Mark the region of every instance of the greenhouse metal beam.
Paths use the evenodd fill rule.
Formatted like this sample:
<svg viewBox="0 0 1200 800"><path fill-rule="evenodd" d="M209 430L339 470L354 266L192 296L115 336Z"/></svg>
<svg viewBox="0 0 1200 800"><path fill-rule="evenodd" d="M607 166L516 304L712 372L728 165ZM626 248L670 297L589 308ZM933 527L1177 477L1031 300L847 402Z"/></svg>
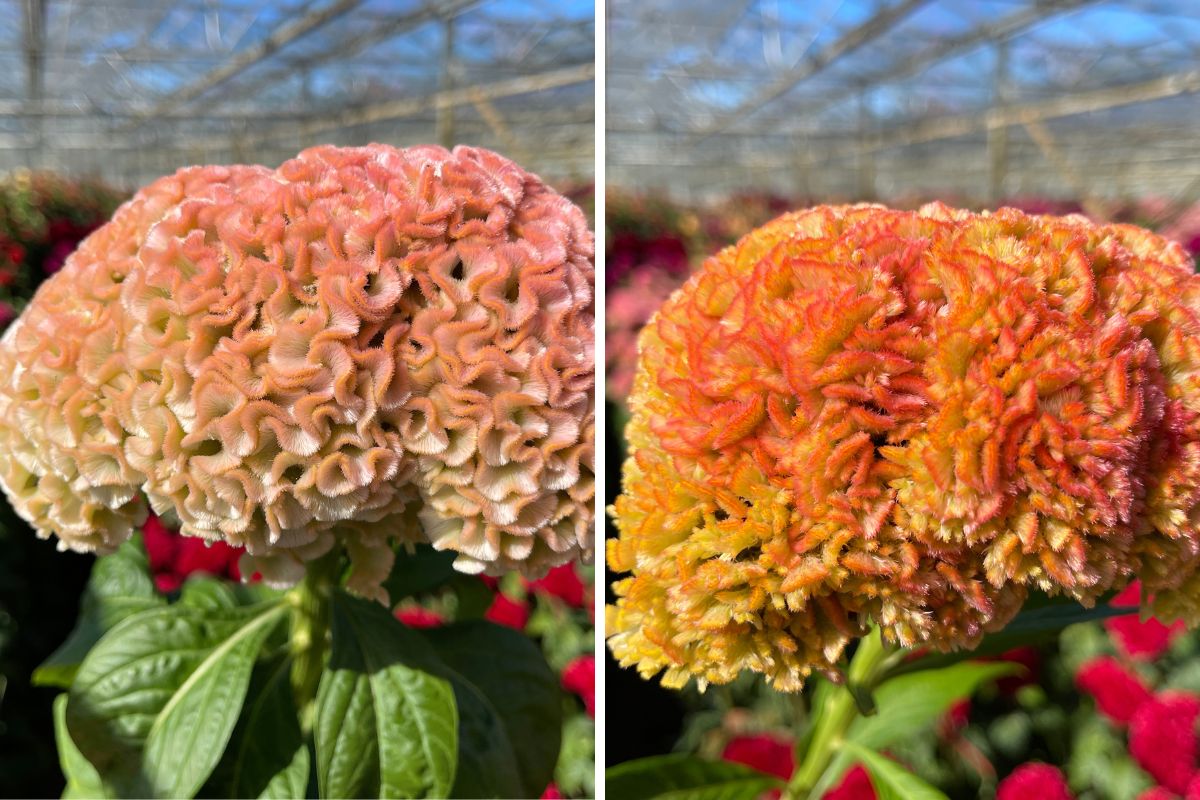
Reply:
<svg viewBox="0 0 1200 800"><path fill-rule="evenodd" d="M962 54L982 45L1008 39L1054 15L1078 9L1089 4L1095 4L1099 0L1037 0L1029 6L992 22L985 23L959 35L948 37L930 48L916 53L895 64L890 64L864 76L862 80L874 84L899 80L917 75L923 70L955 56ZM811 106L803 106L804 111L825 109L841 98L831 96Z"/></svg>
<svg viewBox="0 0 1200 800"><path fill-rule="evenodd" d="M347 40L337 42L315 53L297 57L278 69L274 69L239 87L237 94L241 96L256 92L295 74L297 69L315 67L333 59L345 59L376 43L412 30L430 21L451 19L469 11L482 0L445 0L445 2L430 2L418 9L379 23L368 30Z"/></svg>
<svg viewBox="0 0 1200 800"><path fill-rule="evenodd" d="M45 72L44 67L46 11L45 0L25 0L23 4L24 20L24 31L23 44L25 52L26 74L26 101L31 104L39 104L43 101L45 86ZM43 158L44 122L41 118L32 120L29 128L36 144L35 151L37 159Z"/></svg>
<svg viewBox="0 0 1200 800"><path fill-rule="evenodd" d="M332 119L323 118L304 125L274 126L263 131L256 131L243 139L244 144L249 145L281 139L301 138L332 130L337 130L384 121L406 118L428 111L435 111L448 106L453 107L527 94L583 83L595 79L595 63L586 63L526 76L479 85L440 91L421 97L401 99L347 110L339 116Z"/></svg>
<svg viewBox="0 0 1200 800"><path fill-rule="evenodd" d="M364 0L336 0L330 4L280 26L261 41L212 70L197 81L181 88L163 99L148 113L119 129L116 133L128 133L161 114L172 111L212 90L296 40L324 26L348 13L361 4Z"/></svg>
<svg viewBox="0 0 1200 800"><path fill-rule="evenodd" d="M44 100L35 106L20 100L0 100L0 117L92 119L103 119L107 120L145 117L151 112L148 107L140 106L121 108L101 108ZM264 112L260 109L209 110L205 109L179 109L158 115L157 120L223 120L260 121L264 119ZM270 112L270 119L289 118L308 118L312 113L281 111Z"/></svg>
<svg viewBox="0 0 1200 800"><path fill-rule="evenodd" d="M789 91L800 83L831 65L843 56L859 48L889 31L907 16L930 2L930 0L901 0L896 4L882 10L866 21L848 31L824 48L799 62L796 66L784 72L777 80L731 111L698 128L694 133L700 138L712 133L722 132L738 122Z"/></svg>
<svg viewBox="0 0 1200 800"><path fill-rule="evenodd" d="M1022 125L1081 114L1108 110L1134 104L1200 92L1200 70L1189 70L1141 82L1075 93L1056 98L936 118L898 129L884 130L862 146L822 154L822 160L832 155L854 155L863 148L876 150L942 140L1002 127Z"/></svg>

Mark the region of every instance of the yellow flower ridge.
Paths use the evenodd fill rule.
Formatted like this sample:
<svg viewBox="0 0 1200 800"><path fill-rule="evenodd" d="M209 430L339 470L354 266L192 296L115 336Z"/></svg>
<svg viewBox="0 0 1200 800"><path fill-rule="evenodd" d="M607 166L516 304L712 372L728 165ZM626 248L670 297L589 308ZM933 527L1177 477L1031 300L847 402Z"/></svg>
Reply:
<svg viewBox="0 0 1200 800"><path fill-rule="evenodd" d="M933 203L913 213L872 206L821 207L782 216L712 258L664 305L641 334L622 491L613 509L620 537L608 543L608 565L621 574L607 618L609 647L620 661L671 686L729 682L744 669L762 673L778 690L797 691L812 671L832 672L847 645L876 622L893 643L944 650L971 646L1017 614L1031 587L1088 603L1139 576L1153 594L1154 613L1200 621L1200 281L1181 247L1132 226L1096 225L1082 217L1039 217L1008 209L978 215Z"/></svg>
<svg viewBox="0 0 1200 800"><path fill-rule="evenodd" d="M459 553L455 566L467 572L520 570L533 576L593 550L593 238L579 209L514 164L486 150L371 147L310 149L274 170L249 166L188 168L146 187L88 240L45 285L0 342L0 483L16 508L44 536L57 535L63 548L108 552L140 525L149 507L180 522L183 534L247 547L242 571L281 585L297 581L307 561L342 546L352 559L351 589L381 599L397 542L425 542Z"/></svg>

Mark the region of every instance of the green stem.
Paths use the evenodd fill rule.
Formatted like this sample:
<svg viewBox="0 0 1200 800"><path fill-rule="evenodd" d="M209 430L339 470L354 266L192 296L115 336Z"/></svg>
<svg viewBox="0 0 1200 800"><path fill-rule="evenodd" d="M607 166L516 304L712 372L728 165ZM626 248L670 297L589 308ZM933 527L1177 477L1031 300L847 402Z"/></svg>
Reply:
<svg viewBox="0 0 1200 800"><path fill-rule="evenodd" d="M329 648L330 625L332 592L338 581L341 556L335 551L309 564L304 579L287 594L292 607L289 645L292 659L291 683L303 731L308 732L311 728L316 694Z"/></svg>
<svg viewBox="0 0 1200 800"><path fill-rule="evenodd" d="M862 692L870 692L894 661L894 652L883 642L879 629L875 628L861 640L848 668L846 685L836 687L831 696L822 708L818 709L809 743L802 760L786 787L782 800L803 800L810 797L842 743L843 737L858 714L859 707L849 685Z"/></svg>

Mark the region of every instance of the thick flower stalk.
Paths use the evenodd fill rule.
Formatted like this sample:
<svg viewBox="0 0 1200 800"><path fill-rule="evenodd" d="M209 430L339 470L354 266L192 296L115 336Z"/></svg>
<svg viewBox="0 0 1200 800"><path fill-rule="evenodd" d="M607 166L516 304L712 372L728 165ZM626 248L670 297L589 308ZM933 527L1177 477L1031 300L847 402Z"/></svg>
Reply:
<svg viewBox="0 0 1200 800"><path fill-rule="evenodd" d="M608 611L609 645L619 660L670 685L730 681L743 669L763 673L778 689L796 691L813 669L832 674L847 645L876 623L890 644L964 649L1008 622L1033 588L1089 603L1139 577L1157 615L1200 622L1200 280L1183 248L1132 226L1094 224L1083 217L1037 217L1011 209L979 215L933 203L914 213L873 206L821 207L782 216L712 258L662 307L641 335L622 492L613 509L620 535L607 549L618 600Z"/></svg>
<svg viewBox="0 0 1200 800"><path fill-rule="evenodd" d="M252 166L188 168L143 189L69 258L4 336L0 348L0 482L15 507L43 536L56 535L64 549L109 552L144 521L149 507L191 535L247 549L240 573L287 585L303 577L306 563L340 547L353 562L349 588L380 599L398 541L424 542L458 553L457 568L468 572L517 570L535 576L593 549L593 238L579 209L512 163L483 149L314 147L274 170Z"/></svg>

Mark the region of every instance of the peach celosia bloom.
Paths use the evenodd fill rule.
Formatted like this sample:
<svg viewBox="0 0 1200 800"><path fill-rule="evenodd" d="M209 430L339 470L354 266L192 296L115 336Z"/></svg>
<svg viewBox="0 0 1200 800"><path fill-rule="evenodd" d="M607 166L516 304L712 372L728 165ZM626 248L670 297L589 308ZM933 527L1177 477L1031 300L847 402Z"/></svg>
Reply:
<svg viewBox="0 0 1200 800"><path fill-rule="evenodd" d="M57 534L64 549L109 551L144 520L148 506L180 523L183 533L247 548L242 571L281 585L298 580L306 562L340 545L353 560L352 589L381 599L395 541L425 541L460 554L456 566L467 572L517 570L533 575L592 550L593 444L593 238L579 209L511 162L481 149L314 147L274 170L249 166L188 168L146 187L82 244L6 333L0 348L0 479L15 508L43 535Z"/></svg>
<svg viewBox="0 0 1200 800"><path fill-rule="evenodd" d="M665 668L664 684L727 682L745 668L763 673L779 689L797 690L811 670L832 671L847 644L875 621L888 639L903 646L968 647L1012 618L1032 587L1089 602L1138 576L1154 596L1156 614L1195 620L1200 614L1200 417L1200 282L1181 248L1134 226L1096 225L1081 217L1036 217L1011 209L979 215L934 204L910 213L873 206L821 207L780 217L712 258L663 307L642 333L623 486L614 510L621 537L609 543L609 565L630 575L614 583L618 603L608 610L609 645L617 657L649 676Z"/></svg>

